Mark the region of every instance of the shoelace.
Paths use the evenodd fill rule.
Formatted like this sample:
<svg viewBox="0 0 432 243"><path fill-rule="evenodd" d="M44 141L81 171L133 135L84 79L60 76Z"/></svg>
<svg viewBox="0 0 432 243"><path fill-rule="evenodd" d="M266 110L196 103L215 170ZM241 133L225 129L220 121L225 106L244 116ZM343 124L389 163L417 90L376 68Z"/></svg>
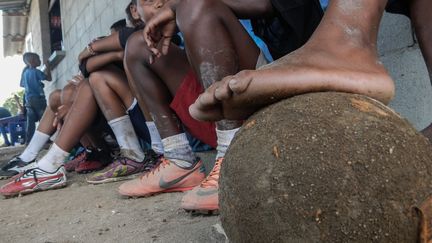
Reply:
<svg viewBox="0 0 432 243"><path fill-rule="evenodd" d="M21 177L28 174L32 172L33 177L36 182L38 181L36 176L35 169L33 168L31 169L26 170L19 174L18 173L16 180L15 178L15 182L17 182L21 181Z"/></svg>
<svg viewBox="0 0 432 243"><path fill-rule="evenodd" d="M223 158L218 158L216 161L213 169L205 179L200 185L200 187L205 188L213 187L217 187L218 185L221 164L223 160Z"/></svg>
<svg viewBox="0 0 432 243"><path fill-rule="evenodd" d="M145 177L143 176L148 177L151 173L153 176L156 170L159 172L160 171L160 167L164 168L170 164L169 160L164 158L165 157L161 157L157 160L159 161L151 167L149 171L145 172L141 177L141 178Z"/></svg>

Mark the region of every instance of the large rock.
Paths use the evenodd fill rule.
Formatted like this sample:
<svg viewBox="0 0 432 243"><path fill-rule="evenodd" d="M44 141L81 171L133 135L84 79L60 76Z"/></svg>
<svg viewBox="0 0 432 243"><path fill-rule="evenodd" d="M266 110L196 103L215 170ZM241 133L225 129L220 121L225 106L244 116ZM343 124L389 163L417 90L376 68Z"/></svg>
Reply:
<svg viewBox="0 0 432 243"><path fill-rule="evenodd" d="M337 93L315 93L295 97L278 103L262 110L249 119L234 140L225 158L221 173L220 203L222 224L231 242L417 242L419 227L419 217L416 208L432 193L432 148L427 140L417 132L410 124L384 105L365 96Z"/></svg>

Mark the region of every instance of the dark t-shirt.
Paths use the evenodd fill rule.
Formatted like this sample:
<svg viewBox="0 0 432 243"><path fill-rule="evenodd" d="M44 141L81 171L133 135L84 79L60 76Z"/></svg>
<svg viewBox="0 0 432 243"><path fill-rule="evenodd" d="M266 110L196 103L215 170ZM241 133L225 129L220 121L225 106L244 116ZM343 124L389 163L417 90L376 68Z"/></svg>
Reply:
<svg viewBox="0 0 432 243"><path fill-rule="evenodd" d="M318 0L271 0L276 15L271 18L253 20L254 33L262 39L267 45L274 59L277 59L301 47L310 37L320 22L323 16L323 11Z"/></svg>
<svg viewBox="0 0 432 243"><path fill-rule="evenodd" d="M145 27L141 26L139 27L134 27L136 28L129 27L125 27L121 29L120 28L119 35L119 39L120 45L121 45L123 49L125 49L128 38L135 32L144 28Z"/></svg>

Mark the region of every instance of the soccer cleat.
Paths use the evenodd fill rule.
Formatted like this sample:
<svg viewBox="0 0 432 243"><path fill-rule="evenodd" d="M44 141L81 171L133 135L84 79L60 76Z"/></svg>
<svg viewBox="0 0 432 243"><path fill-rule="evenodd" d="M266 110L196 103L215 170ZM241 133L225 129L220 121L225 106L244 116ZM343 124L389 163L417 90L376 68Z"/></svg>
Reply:
<svg viewBox="0 0 432 243"><path fill-rule="evenodd" d="M196 187L192 190L186 193L182 198L181 207L187 211L195 211L203 213L213 213L217 212L219 208L218 199L218 194L220 171L221 165L224 158L218 158L215 163L214 168L202 183Z"/></svg>
<svg viewBox="0 0 432 243"><path fill-rule="evenodd" d="M87 160L80 163L78 165L75 169L75 173L76 172L80 174L85 174L89 173L103 169L103 168L107 165L98 160L93 160L87 159Z"/></svg>
<svg viewBox="0 0 432 243"><path fill-rule="evenodd" d="M23 161L19 156L17 156L12 159L5 165L0 169L0 180L2 180L10 178L22 172L27 169L29 168L27 167L35 161L35 160L28 162Z"/></svg>
<svg viewBox="0 0 432 243"><path fill-rule="evenodd" d="M79 165L81 163L85 161L86 161L87 157L87 149L84 149L76 155L73 159L65 163L64 167L67 172L70 172L75 171L75 170Z"/></svg>
<svg viewBox="0 0 432 243"><path fill-rule="evenodd" d="M137 177L138 173L150 170L150 168L154 167L154 164L158 162L159 157L153 150L145 151L145 157L143 162L137 162L130 159L124 157L120 157L116 159L103 171L94 175L87 179L87 182L93 184L99 184L118 181L130 179Z"/></svg>
<svg viewBox="0 0 432 243"><path fill-rule="evenodd" d="M89 173L100 170L106 167L107 164L112 161L112 159L111 155L104 150L103 149L87 148L86 150L87 152L86 159L80 163L75 167L75 172L80 173Z"/></svg>
<svg viewBox="0 0 432 243"><path fill-rule="evenodd" d="M27 170L23 172L17 176L11 181L0 188L0 192L3 196L8 197L16 196L22 194L22 195L32 193L37 191L41 191L59 188L66 186L67 182L66 179L65 170L62 165L57 171L51 173L43 170L37 167Z"/></svg>
<svg viewBox="0 0 432 243"><path fill-rule="evenodd" d="M163 158L160 158L160 162L158 166L147 172L138 178L123 184L119 187L119 193L124 196L133 197L144 197L166 192L179 192L191 190L196 186L201 183L205 176L202 170L202 161L198 160L189 168L185 169L178 167L167 159Z"/></svg>

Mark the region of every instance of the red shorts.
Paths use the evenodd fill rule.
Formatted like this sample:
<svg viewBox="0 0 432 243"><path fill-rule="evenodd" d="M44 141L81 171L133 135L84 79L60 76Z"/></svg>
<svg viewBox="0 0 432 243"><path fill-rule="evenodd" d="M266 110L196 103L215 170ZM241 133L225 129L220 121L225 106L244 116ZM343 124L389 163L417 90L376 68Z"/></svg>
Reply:
<svg viewBox="0 0 432 243"><path fill-rule="evenodd" d="M185 77L182 83L178 89L174 98L170 105L171 109L173 109L186 128L188 132L196 138L205 143L215 148L217 146L215 126L215 122L204 122L198 121L191 117L188 110L190 105L193 104L198 97L204 90L202 86L197 79L192 69Z"/></svg>

